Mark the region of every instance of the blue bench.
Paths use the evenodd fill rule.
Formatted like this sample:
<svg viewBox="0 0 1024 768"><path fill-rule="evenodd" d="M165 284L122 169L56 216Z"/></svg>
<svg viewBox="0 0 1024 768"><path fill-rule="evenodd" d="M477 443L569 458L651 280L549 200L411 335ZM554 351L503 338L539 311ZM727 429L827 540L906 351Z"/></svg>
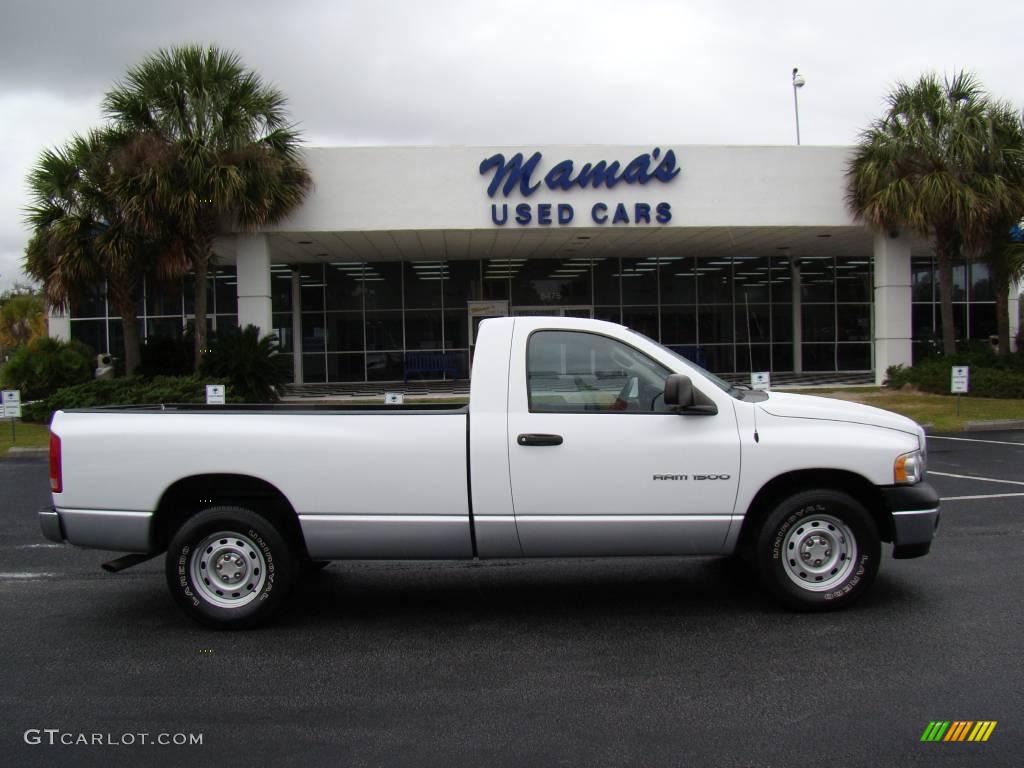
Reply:
<svg viewBox="0 0 1024 768"><path fill-rule="evenodd" d="M457 378L457 363L454 355L442 352L408 352L404 354L403 367L403 378L406 383L411 375L420 374L432 374L448 375L452 378Z"/></svg>

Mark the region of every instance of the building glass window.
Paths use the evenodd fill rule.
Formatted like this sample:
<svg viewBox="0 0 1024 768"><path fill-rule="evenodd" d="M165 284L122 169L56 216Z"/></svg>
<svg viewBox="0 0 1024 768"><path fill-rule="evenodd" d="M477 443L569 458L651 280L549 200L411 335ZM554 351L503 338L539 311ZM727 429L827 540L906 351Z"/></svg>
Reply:
<svg viewBox="0 0 1024 768"><path fill-rule="evenodd" d="M363 352L365 344L363 334L363 317L361 312L350 312L326 312L326 348L328 352L347 352L356 351Z"/></svg>
<svg viewBox="0 0 1024 768"><path fill-rule="evenodd" d="M106 324L106 320L85 320L73 319L70 324L71 339L82 342L88 346L97 354L108 353Z"/></svg>
<svg viewBox="0 0 1024 768"><path fill-rule="evenodd" d="M912 298L914 302L931 302L936 300L933 261L931 257L913 257L911 261L911 274Z"/></svg>
<svg viewBox="0 0 1024 768"><path fill-rule="evenodd" d="M405 315L405 329L406 349L413 350L434 350L442 348L442 312L433 310L406 310Z"/></svg>
<svg viewBox="0 0 1024 768"><path fill-rule="evenodd" d="M105 317L107 313L105 290L104 284L99 284L82 287L70 303L70 311L71 317L77 320L86 318Z"/></svg>
<svg viewBox="0 0 1024 768"><path fill-rule="evenodd" d="M624 306L646 305L657 305L659 300L658 293L658 264L656 256L641 258L627 258L621 259L620 273L622 296L622 302Z"/></svg>
<svg viewBox="0 0 1024 768"><path fill-rule="evenodd" d="M327 380L334 382L360 382L365 380L365 362L363 353L353 354L334 354L328 353L326 357L326 372Z"/></svg>
<svg viewBox="0 0 1024 768"><path fill-rule="evenodd" d="M990 277L990 270L988 265L980 263L973 263L970 265L971 277L971 289L970 300L973 302L984 302L993 301L995 297L992 283Z"/></svg>
<svg viewBox="0 0 1024 768"><path fill-rule="evenodd" d="M224 266L211 270L214 274L215 314L237 314L237 278L235 266Z"/></svg>
<svg viewBox="0 0 1024 768"><path fill-rule="evenodd" d="M316 352L323 353L326 349L326 336L325 319L323 313L303 313L301 320L302 334L302 345L303 353L307 355Z"/></svg>
<svg viewBox="0 0 1024 768"><path fill-rule="evenodd" d="M512 277L511 300L515 306L548 306L591 305L590 266L588 260L564 259L533 259L524 263Z"/></svg>
<svg viewBox="0 0 1024 768"><path fill-rule="evenodd" d="M517 271L522 262L509 259L491 259L483 263L482 289L484 300L508 300L510 293L510 279Z"/></svg>
<svg viewBox="0 0 1024 768"><path fill-rule="evenodd" d="M696 288L697 274L695 270L695 262L692 257L676 256L660 256L658 261L659 269L660 303L664 305L690 305L696 303Z"/></svg>
<svg viewBox="0 0 1024 768"><path fill-rule="evenodd" d="M271 269L271 296L272 312L277 313L291 312L293 307L292 300L292 271L287 265L273 265Z"/></svg>
<svg viewBox="0 0 1024 768"><path fill-rule="evenodd" d="M481 282L481 262L477 260L448 260L447 265L447 278L443 281L444 303L445 307L451 309L460 308L464 310L469 301L478 300L482 297Z"/></svg>
<svg viewBox="0 0 1024 768"><path fill-rule="evenodd" d="M711 344L733 343L733 306L729 305L698 305L698 342L701 347ZM720 371L733 370L719 368Z"/></svg>
<svg viewBox="0 0 1024 768"><path fill-rule="evenodd" d="M738 307L746 303L768 302L770 295L771 267L770 260L766 257L736 256L734 262L735 299Z"/></svg>
<svg viewBox="0 0 1024 768"><path fill-rule="evenodd" d="M324 279L326 294L326 307L328 311L363 311L363 262L332 262L324 266ZM305 289L302 290L302 311L322 310L325 306L324 300L317 296L312 297L314 302L312 306L307 306Z"/></svg>
<svg viewBox="0 0 1024 768"><path fill-rule="evenodd" d="M621 304L621 288L619 274L619 258L605 258L593 259L592 273L593 277L593 296L595 305L613 305L618 308Z"/></svg>
<svg viewBox="0 0 1024 768"><path fill-rule="evenodd" d="M365 296L365 306L367 310L374 309L401 309L403 305L402 298L402 262L373 262L365 264L363 276Z"/></svg>
<svg viewBox="0 0 1024 768"><path fill-rule="evenodd" d="M324 265L318 264L314 265L302 265L299 270L300 282L301 307L303 312L322 311L324 307L325 286Z"/></svg>
<svg viewBox="0 0 1024 768"><path fill-rule="evenodd" d="M663 306L661 310L661 342L667 346L676 345L695 345L697 341L697 311L695 306Z"/></svg>
<svg viewBox="0 0 1024 768"><path fill-rule="evenodd" d="M394 381L403 379L403 357L401 353L366 353L366 373L368 381Z"/></svg>
<svg viewBox="0 0 1024 768"><path fill-rule="evenodd" d="M698 259L696 270L698 274L697 283L697 294L698 302L702 304L733 304L731 259L726 258Z"/></svg>
<svg viewBox="0 0 1024 768"><path fill-rule="evenodd" d="M366 311L365 316L365 337L367 350L400 350L404 349L403 334L402 311Z"/></svg>
<svg viewBox="0 0 1024 768"><path fill-rule="evenodd" d="M405 308L442 308L442 282L447 273L447 268L443 261L432 261L430 262L404 262L404 274Z"/></svg>
<svg viewBox="0 0 1024 768"><path fill-rule="evenodd" d="M468 317L466 309L446 310L444 314L444 346L445 350L456 349L468 349Z"/></svg>

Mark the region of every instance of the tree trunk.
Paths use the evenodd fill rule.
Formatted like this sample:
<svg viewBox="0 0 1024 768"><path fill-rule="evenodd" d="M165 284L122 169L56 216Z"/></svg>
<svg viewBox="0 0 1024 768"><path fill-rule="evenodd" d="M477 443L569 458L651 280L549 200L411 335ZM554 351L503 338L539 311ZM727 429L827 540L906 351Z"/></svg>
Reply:
<svg viewBox="0 0 1024 768"><path fill-rule="evenodd" d="M202 241L197 244L197 248L192 260L195 277L195 295L194 300L195 320L194 335L195 341L194 360L196 373L199 373L202 358L208 349L207 319L207 282L208 264L210 251L208 243Z"/></svg>
<svg viewBox="0 0 1024 768"><path fill-rule="evenodd" d="M940 292L940 313L944 355L950 357L956 354L956 337L953 316L953 260L959 249L956 238L947 233L939 232L936 237L936 254L938 263Z"/></svg>
<svg viewBox="0 0 1024 768"><path fill-rule="evenodd" d="M110 293L112 301L122 321L123 329L125 375L132 376L141 361L140 344L135 297L136 284L134 280L121 285L110 282Z"/></svg>

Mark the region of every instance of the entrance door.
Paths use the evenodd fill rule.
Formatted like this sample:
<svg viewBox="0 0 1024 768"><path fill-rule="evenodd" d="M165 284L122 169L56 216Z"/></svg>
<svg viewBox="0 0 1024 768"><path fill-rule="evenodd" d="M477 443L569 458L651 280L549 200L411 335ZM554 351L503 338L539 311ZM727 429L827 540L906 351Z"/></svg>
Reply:
<svg viewBox="0 0 1024 768"><path fill-rule="evenodd" d="M551 316L585 318L593 318L593 308L588 305L571 305L569 306L527 306L517 307L512 310L513 316Z"/></svg>

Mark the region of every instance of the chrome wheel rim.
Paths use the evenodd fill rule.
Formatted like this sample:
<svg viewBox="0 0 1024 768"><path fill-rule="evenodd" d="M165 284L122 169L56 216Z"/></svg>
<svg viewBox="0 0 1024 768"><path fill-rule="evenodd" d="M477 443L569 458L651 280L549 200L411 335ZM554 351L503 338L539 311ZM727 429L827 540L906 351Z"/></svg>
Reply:
<svg viewBox="0 0 1024 768"><path fill-rule="evenodd" d="M845 523L830 515L816 514L804 518L791 528L785 537L783 545L784 558L783 562L786 575L800 588L811 591L826 591L845 581L855 566L857 555L856 539L851 530Z"/></svg>
<svg viewBox="0 0 1024 768"><path fill-rule="evenodd" d="M255 600L266 581L266 563L262 552L249 537L233 532L223 531L205 537L193 551L190 564L191 577L196 589L205 600L216 605L229 608L241 607Z"/></svg>

